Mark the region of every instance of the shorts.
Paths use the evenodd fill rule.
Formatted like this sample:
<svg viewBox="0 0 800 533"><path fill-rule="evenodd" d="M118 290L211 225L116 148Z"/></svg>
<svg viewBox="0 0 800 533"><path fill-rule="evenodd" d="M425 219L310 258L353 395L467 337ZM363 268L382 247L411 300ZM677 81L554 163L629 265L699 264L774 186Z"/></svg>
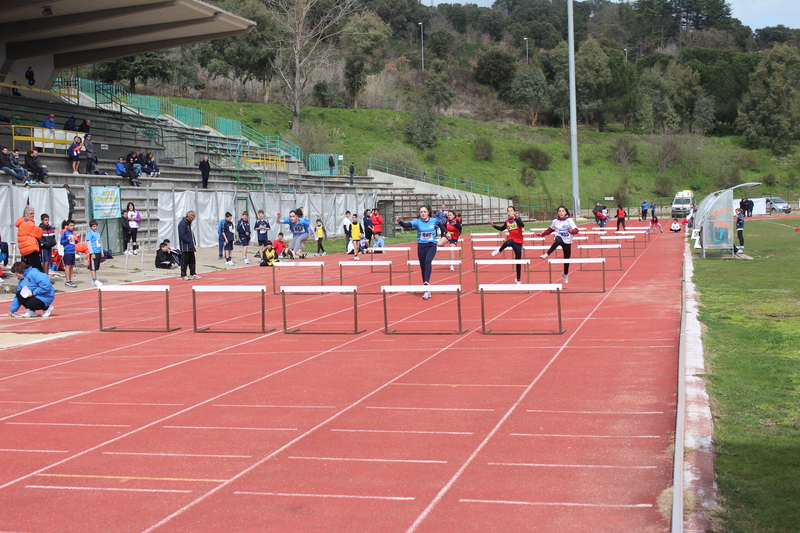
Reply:
<svg viewBox="0 0 800 533"><path fill-rule="evenodd" d="M259 246L266 246L266 244L268 240L268 239L266 236L262 239L259 235L258 242Z"/></svg>
<svg viewBox="0 0 800 533"><path fill-rule="evenodd" d="M74 266L76 258L75 253L65 253L63 256L63 261L65 266Z"/></svg>
<svg viewBox="0 0 800 533"><path fill-rule="evenodd" d="M95 253L93 259L90 255L89 260L89 270L94 272L98 271L100 266L101 258L99 253Z"/></svg>
<svg viewBox="0 0 800 533"><path fill-rule="evenodd" d="M41 258L42 262L52 262L52 253L51 249L42 249L41 252Z"/></svg>
<svg viewBox="0 0 800 533"><path fill-rule="evenodd" d="M249 237L242 237L244 238L240 238L241 246L245 247L249 245L250 240Z"/></svg>
<svg viewBox="0 0 800 533"><path fill-rule="evenodd" d="M224 244L223 249L228 251L233 250L233 242L234 241L230 240L228 242Z"/></svg>
<svg viewBox="0 0 800 533"><path fill-rule="evenodd" d="M449 243L455 245L457 245L459 241L458 237L457 239L452 239L448 240Z"/></svg>

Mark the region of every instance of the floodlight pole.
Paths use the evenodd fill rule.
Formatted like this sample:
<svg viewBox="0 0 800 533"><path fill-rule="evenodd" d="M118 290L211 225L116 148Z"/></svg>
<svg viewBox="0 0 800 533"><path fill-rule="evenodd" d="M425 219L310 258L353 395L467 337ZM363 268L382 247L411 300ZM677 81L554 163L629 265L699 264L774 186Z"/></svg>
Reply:
<svg viewBox="0 0 800 533"><path fill-rule="evenodd" d="M580 201L579 190L578 167L577 126L576 91L575 57L574 48L574 27L573 0L568 0L567 4L568 10L569 83L570 107L570 135L571 157L572 179L572 198L573 202L572 211L573 216L576 217L580 215Z"/></svg>
<svg viewBox="0 0 800 533"><path fill-rule="evenodd" d="M528 43L528 37L524 38L526 49L526 64L530 63L529 62Z"/></svg>
<svg viewBox="0 0 800 533"><path fill-rule="evenodd" d="M419 21L421 40L421 65L423 73L425 71L424 60L424 36L423 23Z"/></svg>

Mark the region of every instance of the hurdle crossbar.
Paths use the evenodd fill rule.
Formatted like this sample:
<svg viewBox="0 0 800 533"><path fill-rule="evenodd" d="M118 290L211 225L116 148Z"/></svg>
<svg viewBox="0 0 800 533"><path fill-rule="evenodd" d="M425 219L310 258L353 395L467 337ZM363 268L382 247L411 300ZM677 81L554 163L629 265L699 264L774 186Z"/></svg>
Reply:
<svg viewBox="0 0 800 533"><path fill-rule="evenodd" d="M169 295L170 286L166 285L140 285L126 284L124 285L111 285L98 287L98 295L99 325L100 331L137 332L169 332L178 330L181 327L170 328ZM121 329L117 327L103 327L103 309L102 292L163 292L165 296L165 310L166 324L165 329Z"/></svg>
<svg viewBox="0 0 800 533"><path fill-rule="evenodd" d="M643 240L645 247L649 241L650 243L651 237L651 232L649 228L646 230L639 230L641 229L619 231L615 234L621 236L627 235L642 236Z"/></svg>
<svg viewBox="0 0 800 533"><path fill-rule="evenodd" d="M476 281L476 292L479 288L479 265L512 265L512 273L515 269L516 265L522 265L526 274L526 283L530 284L530 259L506 259L492 260L485 259L481 260L474 260L474 270ZM503 271L497 270L484 270L484 272L506 272L504 269Z"/></svg>
<svg viewBox="0 0 800 533"><path fill-rule="evenodd" d="M588 259L589 250L600 250L601 257L605 257L605 250L618 250L619 268L613 269L608 268L609 271L619 271L623 270L622 254L621 250L623 246L620 244L595 244L591 245L579 245L578 247L580 256L583 257L583 251L586 250Z"/></svg>
<svg viewBox="0 0 800 533"><path fill-rule="evenodd" d="M548 272L549 280L552 284L552 265L557 264L576 264L581 265L580 270L583 270L583 264L602 264L602 291L574 291L570 290L570 293L598 293L596 292L605 293L606 291L606 271L605 267L606 263L606 258L571 258L569 259L548 259L549 270Z"/></svg>
<svg viewBox="0 0 800 533"><path fill-rule="evenodd" d="M280 292L282 299L283 333L287 334L322 334L326 335L337 334L358 334L363 333L366 329L358 330L358 321L357 286L280 286ZM287 325L286 294L327 294L329 293L352 293L354 306L354 328L352 332L342 331L300 331L300 328L289 330Z"/></svg>
<svg viewBox="0 0 800 533"><path fill-rule="evenodd" d="M463 269L462 264L462 260L435 260L435 259L431 261L432 266L449 266L456 267L459 275L459 284L461 284L462 280ZM408 277L408 282L411 286L411 281L412 271L411 267L414 265L418 265L420 263L417 261L407 261Z"/></svg>
<svg viewBox="0 0 800 533"><path fill-rule="evenodd" d="M561 297L562 284L485 284L478 287L478 291L481 296L481 306L482 334L507 335L558 335L563 334L567 331L563 327ZM537 291L544 291L555 292L557 297L558 323L558 331L508 332L494 332L490 329L486 329L485 306L485 293L489 292L500 293L523 292L535 292Z"/></svg>
<svg viewBox="0 0 800 533"><path fill-rule="evenodd" d="M633 256L625 256L628 257L636 257L637 253L636 240L636 235L614 235L612 236L600 236L600 243L612 243L617 242L621 244L624 242L631 242L633 245L632 250Z"/></svg>
<svg viewBox="0 0 800 533"><path fill-rule="evenodd" d="M467 329L462 329L462 314L460 298L461 290L461 285L392 285L390 286L382 286L381 291L383 295L384 319L384 330L386 334L432 335L433 334L462 334L467 332ZM458 330L454 332L432 332L428 331L414 332L399 332L395 329L389 331L387 294L398 293L416 293L419 292L444 293L456 293L457 307Z"/></svg>
<svg viewBox="0 0 800 533"><path fill-rule="evenodd" d="M392 261L340 261L339 263L340 285L344 285L343 278L343 273L344 267L358 267L369 266L371 271L374 272L374 266L389 266L389 285L393 283L393 265ZM368 292L360 290L360 294L380 294L380 291Z"/></svg>
<svg viewBox="0 0 800 533"><path fill-rule="evenodd" d="M273 263L272 275L273 289L273 294L279 294L276 278L276 271L279 269L292 267L296 268L305 267L320 267L320 285L324 285L324 262L318 261L309 261L295 260L297 261L288 262L282 261Z"/></svg>
<svg viewBox="0 0 800 533"><path fill-rule="evenodd" d="M375 247L369 249L369 253L374 257L374 253L383 253L392 252L403 251L407 253L407 260L410 260L411 252L411 247Z"/></svg>
<svg viewBox="0 0 800 533"><path fill-rule="evenodd" d="M193 323L195 333L256 333L261 334L273 331L277 328L266 329L265 302L266 286L218 286L196 285L192 289L192 301ZM198 328L197 317L197 293L258 293L261 292L261 329L258 331L243 331L239 330L233 331L226 331L220 330L216 331L212 331L210 327Z"/></svg>

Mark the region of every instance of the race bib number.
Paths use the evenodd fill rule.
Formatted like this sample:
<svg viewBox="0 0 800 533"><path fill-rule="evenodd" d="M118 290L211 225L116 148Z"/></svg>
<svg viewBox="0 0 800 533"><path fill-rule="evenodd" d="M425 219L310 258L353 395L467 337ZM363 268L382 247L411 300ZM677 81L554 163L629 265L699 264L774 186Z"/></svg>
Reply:
<svg viewBox="0 0 800 533"><path fill-rule="evenodd" d="M421 240L433 240L434 236L434 232L421 232L420 236Z"/></svg>
<svg viewBox="0 0 800 533"><path fill-rule="evenodd" d="M455 239L455 233L453 232L448 232L448 238L451 240Z"/></svg>
<svg viewBox="0 0 800 533"><path fill-rule="evenodd" d="M98 248L103 249L102 238L97 238L96 240L96 244Z"/></svg>
<svg viewBox="0 0 800 533"><path fill-rule="evenodd" d="M305 229L303 225L291 225L291 231L296 234L299 233L305 233Z"/></svg>
<svg viewBox="0 0 800 533"><path fill-rule="evenodd" d="M508 222L507 225L507 230L510 231L518 229L516 228L518 227L516 222Z"/></svg>
<svg viewBox="0 0 800 533"><path fill-rule="evenodd" d="M266 234L267 232L267 230L265 229L259 229L259 233L262 234Z"/></svg>

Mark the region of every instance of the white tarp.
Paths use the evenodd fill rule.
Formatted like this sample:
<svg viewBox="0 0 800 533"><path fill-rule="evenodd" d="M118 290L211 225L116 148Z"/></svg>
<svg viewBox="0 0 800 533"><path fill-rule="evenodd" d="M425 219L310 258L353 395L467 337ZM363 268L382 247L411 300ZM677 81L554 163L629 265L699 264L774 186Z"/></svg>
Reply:
<svg viewBox="0 0 800 533"><path fill-rule="evenodd" d="M226 211L233 212L235 197L234 192L202 191L182 191L180 192L159 192L158 203L158 232L159 240L170 239L174 247L178 248L178 239L177 226L181 219L190 211L195 211L196 218L192 225L197 247L206 247L217 246L218 242L217 228Z"/></svg>
<svg viewBox="0 0 800 533"><path fill-rule="evenodd" d="M68 217L68 203L66 191L62 188L44 188L40 187L30 188L16 186L2 185L0 189L0 213L4 213L0 219L0 235L4 242L17 243L17 231L14 223L23 213L26 205L34 206L37 225L40 220L41 215L45 213L49 214L51 219L51 225L60 230L60 222Z"/></svg>

